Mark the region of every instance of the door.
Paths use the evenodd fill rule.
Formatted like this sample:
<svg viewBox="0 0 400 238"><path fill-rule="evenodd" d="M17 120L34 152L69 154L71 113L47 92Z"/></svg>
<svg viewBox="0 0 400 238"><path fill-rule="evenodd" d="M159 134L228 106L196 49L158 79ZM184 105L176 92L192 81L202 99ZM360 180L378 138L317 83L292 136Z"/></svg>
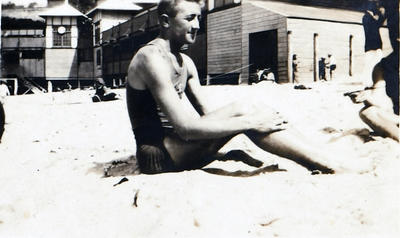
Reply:
<svg viewBox="0 0 400 238"><path fill-rule="evenodd" d="M277 48L278 50L277 43L277 29L272 30L254 33L249 34L249 52L250 76L256 73L257 69L261 69L270 68L274 74L277 82L278 78Z"/></svg>

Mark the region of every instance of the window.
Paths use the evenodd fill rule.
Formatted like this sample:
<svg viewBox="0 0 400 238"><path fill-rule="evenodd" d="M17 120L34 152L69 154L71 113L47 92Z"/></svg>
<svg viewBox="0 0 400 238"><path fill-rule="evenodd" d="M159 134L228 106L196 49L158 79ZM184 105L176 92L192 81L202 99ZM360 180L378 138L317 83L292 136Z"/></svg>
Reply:
<svg viewBox="0 0 400 238"><path fill-rule="evenodd" d="M101 50L97 50L96 53L96 65L99 66L101 65Z"/></svg>
<svg viewBox="0 0 400 238"><path fill-rule="evenodd" d="M19 52L15 51L10 51L8 52L4 52L2 56L3 60L5 64L19 64Z"/></svg>
<svg viewBox="0 0 400 238"><path fill-rule="evenodd" d="M70 26L53 26L53 46L64 47L70 47L71 45L71 30Z"/></svg>
<svg viewBox="0 0 400 238"><path fill-rule="evenodd" d="M98 22L96 23L95 24L95 44L99 44L100 42L100 33L101 35L100 30L100 26Z"/></svg>
<svg viewBox="0 0 400 238"><path fill-rule="evenodd" d="M24 50L26 51L22 51L22 53L21 58L24 59L41 59L45 58L43 56L43 51L41 50Z"/></svg>

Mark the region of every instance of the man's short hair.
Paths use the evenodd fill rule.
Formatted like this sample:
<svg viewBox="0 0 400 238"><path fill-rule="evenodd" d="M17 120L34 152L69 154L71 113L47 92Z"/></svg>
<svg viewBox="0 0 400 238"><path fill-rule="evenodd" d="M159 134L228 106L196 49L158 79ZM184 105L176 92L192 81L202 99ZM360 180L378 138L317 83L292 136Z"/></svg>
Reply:
<svg viewBox="0 0 400 238"><path fill-rule="evenodd" d="M180 3L178 2L184 1L193 2L197 3L202 7L204 4L203 0L161 0L158 5L158 15L160 16L164 14L166 14L171 17L173 17L177 15L176 6Z"/></svg>

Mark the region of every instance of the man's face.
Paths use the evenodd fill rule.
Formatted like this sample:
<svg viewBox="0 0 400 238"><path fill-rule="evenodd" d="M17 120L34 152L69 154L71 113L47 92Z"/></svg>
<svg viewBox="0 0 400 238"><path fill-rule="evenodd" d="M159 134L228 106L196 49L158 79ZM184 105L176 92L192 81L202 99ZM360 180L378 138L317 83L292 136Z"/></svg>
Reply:
<svg viewBox="0 0 400 238"><path fill-rule="evenodd" d="M177 13L175 17L170 17L170 29L172 40L173 40L181 44L191 44L195 42L196 35L199 28L199 24L201 13L201 8L199 4L195 2L181 1L176 7Z"/></svg>

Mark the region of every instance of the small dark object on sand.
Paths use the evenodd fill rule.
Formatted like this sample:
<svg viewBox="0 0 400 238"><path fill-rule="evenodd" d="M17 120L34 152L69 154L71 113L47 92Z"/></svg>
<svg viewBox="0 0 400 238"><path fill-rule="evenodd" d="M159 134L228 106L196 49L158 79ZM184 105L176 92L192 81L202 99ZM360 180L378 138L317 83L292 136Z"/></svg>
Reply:
<svg viewBox="0 0 400 238"><path fill-rule="evenodd" d="M114 187L128 181L130 181L125 177L123 178L117 183L113 185Z"/></svg>
<svg viewBox="0 0 400 238"><path fill-rule="evenodd" d="M137 203L138 195L140 190L138 189L139 190L135 190L134 200L132 206L134 207L138 207Z"/></svg>
<svg viewBox="0 0 400 238"><path fill-rule="evenodd" d="M302 85L296 85L295 84L294 89L306 90L304 89L313 89L310 87L305 87L307 86L300 84Z"/></svg>

